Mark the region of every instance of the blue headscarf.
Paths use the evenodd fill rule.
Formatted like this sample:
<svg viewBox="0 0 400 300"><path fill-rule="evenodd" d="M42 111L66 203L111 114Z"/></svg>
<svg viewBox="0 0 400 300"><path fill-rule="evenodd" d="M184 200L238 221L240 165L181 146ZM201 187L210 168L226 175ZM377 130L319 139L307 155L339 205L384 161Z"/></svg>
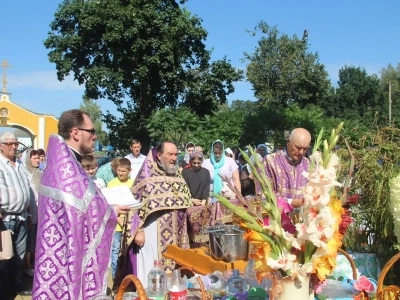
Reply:
<svg viewBox="0 0 400 300"><path fill-rule="evenodd" d="M221 140L217 140L213 142L210 153L210 159L212 164L214 168L213 191L214 193L219 194L223 187L223 183L222 179L219 175L219 169L224 165L225 161L225 155L224 146ZM217 142L221 144L222 144L222 150L221 157L219 161L220 162L216 162L214 152L214 144L217 143Z"/></svg>

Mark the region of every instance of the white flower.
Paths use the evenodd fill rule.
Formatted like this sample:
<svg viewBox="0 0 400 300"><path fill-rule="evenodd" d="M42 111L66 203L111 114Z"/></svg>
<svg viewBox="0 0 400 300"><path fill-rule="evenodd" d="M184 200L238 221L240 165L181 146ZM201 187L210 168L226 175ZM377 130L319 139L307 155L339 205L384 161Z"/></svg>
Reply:
<svg viewBox="0 0 400 300"><path fill-rule="evenodd" d="M391 180L390 185L390 208L393 216L394 234L396 235L399 245L400 243L400 175Z"/></svg>
<svg viewBox="0 0 400 300"><path fill-rule="evenodd" d="M281 269L285 271L292 269L293 265L293 263L296 259L296 255L289 253L286 249L282 249L282 251L279 256L277 260L272 259L274 258L269 257L267 260L267 265L276 270Z"/></svg>
<svg viewBox="0 0 400 300"><path fill-rule="evenodd" d="M331 168L338 169L340 165L340 161L339 158L336 153L332 153L331 159L330 160L327 166L327 169Z"/></svg>
<svg viewBox="0 0 400 300"><path fill-rule="evenodd" d="M304 189L304 194L305 206L316 206L320 204L326 205L329 203L330 199L330 193L329 195L330 188L323 185L314 185L308 184Z"/></svg>
<svg viewBox="0 0 400 300"><path fill-rule="evenodd" d="M295 262L292 267L290 276L293 278L298 278L300 282L304 282L304 281L308 275L309 274L313 271L313 263L311 262L306 263L302 265L301 265L297 262Z"/></svg>

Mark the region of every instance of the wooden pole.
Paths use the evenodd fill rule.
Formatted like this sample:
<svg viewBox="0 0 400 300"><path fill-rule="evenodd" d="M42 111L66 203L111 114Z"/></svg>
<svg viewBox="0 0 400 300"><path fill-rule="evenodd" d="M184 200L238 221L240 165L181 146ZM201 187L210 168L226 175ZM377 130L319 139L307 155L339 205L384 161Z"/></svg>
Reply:
<svg viewBox="0 0 400 300"><path fill-rule="evenodd" d="M389 126L391 126L391 102L392 104L391 97L391 81L389 81Z"/></svg>

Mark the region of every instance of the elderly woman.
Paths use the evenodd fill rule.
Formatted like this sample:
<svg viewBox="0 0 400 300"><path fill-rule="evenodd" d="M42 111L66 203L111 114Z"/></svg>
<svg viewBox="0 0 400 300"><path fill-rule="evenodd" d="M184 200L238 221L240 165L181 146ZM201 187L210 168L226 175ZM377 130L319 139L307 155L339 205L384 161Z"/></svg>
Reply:
<svg viewBox="0 0 400 300"><path fill-rule="evenodd" d="M182 175L188 186L190 190L192 198L192 204L197 205L205 205L209 197L210 188L210 184L211 180L209 171L202 167L203 160L203 156L202 152L198 151L194 151L190 156L189 164L185 168L182 172Z"/></svg>
<svg viewBox="0 0 400 300"><path fill-rule="evenodd" d="M234 198L234 195L229 189L224 182L222 178L235 187L236 187L239 192L241 190L241 186L238 168L238 166L234 159L226 156L225 154L223 142L217 139L212 145L210 158L204 161L203 166L205 168L210 172L211 180L210 189L213 193L222 195L228 198Z"/></svg>
<svg viewBox="0 0 400 300"><path fill-rule="evenodd" d="M40 160L40 156L38 151L36 150L29 149L22 154L21 159L22 163L26 168L30 186L35 197L32 200L29 205L29 209L30 213L28 216L28 231L26 251L25 258L25 268L23 272L27 275L33 277L33 268L31 264L31 256L35 251L36 243L36 238L38 218L38 208L37 204L38 196L38 190L42 174L39 168Z"/></svg>

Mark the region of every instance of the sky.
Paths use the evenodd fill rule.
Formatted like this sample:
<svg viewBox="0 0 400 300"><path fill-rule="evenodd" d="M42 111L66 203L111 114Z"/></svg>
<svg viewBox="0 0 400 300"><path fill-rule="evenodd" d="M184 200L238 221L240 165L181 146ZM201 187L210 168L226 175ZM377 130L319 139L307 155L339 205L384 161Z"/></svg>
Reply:
<svg viewBox="0 0 400 300"><path fill-rule="evenodd" d="M368 74L379 74L380 70L391 64L395 66L400 62L400 19L398 15L400 8L400 1L396 0L334 0L301 0L189 0L186 5L190 12L202 18L204 28L208 31L207 48L213 49L212 60L228 57L234 67L245 69L246 63L241 61L244 52L253 53L260 35L252 37L245 30L254 28L261 19L271 26L277 26L278 30L290 36L295 34L302 38L304 29L308 30L309 50L319 54L320 62L324 64L333 84L337 82L339 69L346 65L365 68ZM8 1L4 0L0 5L2 13L2 24L0 50L0 62L6 59L12 67L7 69L7 90L11 95L11 101L36 113L49 114L59 117L62 111L78 107L82 101L83 88L69 77L62 82L57 81L55 65L48 61L48 50L42 45L49 31L49 26L61 0L41 0L37 1L19 0ZM229 96L229 100L255 100L250 82L243 81L235 84L235 92ZM111 101L103 99L98 101L103 111L115 112L115 106ZM4 70L0 69L0 76Z"/></svg>

